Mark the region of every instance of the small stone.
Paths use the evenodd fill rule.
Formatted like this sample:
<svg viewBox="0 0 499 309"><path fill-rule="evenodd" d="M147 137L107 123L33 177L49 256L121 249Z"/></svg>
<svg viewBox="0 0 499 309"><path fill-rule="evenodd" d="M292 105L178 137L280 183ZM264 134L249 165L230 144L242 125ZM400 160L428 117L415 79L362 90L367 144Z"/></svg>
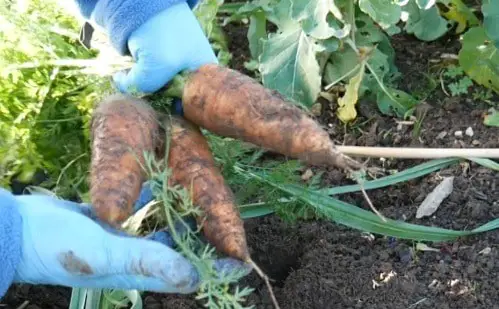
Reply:
<svg viewBox="0 0 499 309"><path fill-rule="evenodd" d="M478 253L481 254L486 255L490 254L491 250L491 248L489 247L487 247L485 248Z"/></svg>
<svg viewBox="0 0 499 309"><path fill-rule="evenodd" d="M481 144L482 143L478 140L473 140L472 142L472 146L473 145L477 146Z"/></svg>
<svg viewBox="0 0 499 309"><path fill-rule="evenodd" d="M312 170L310 169L308 169L302 174L301 179L304 181L308 181L314 174Z"/></svg>
<svg viewBox="0 0 499 309"><path fill-rule="evenodd" d="M459 130L460 131L457 131L454 133L455 137L461 138L463 136L463 132Z"/></svg>
<svg viewBox="0 0 499 309"><path fill-rule="evenodd" d="M470 137L472 137L474 133L472 127L468 127L465 132L466 135Z"/></svg>
<svg viewBox="0 0 499 309"><path fill-rule="evenodd" d="M447 132L445 131L440 132L437 136L436 139L443 139L447 134Z"/></svg>

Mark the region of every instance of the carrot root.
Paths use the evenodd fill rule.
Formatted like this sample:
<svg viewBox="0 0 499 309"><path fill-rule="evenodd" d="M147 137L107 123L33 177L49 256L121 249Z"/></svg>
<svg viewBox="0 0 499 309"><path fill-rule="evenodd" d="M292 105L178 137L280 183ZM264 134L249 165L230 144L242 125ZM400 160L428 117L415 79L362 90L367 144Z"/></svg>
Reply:
<svg viewBox="0 0 499 309"><path fill-rule="evenodd" d="M165 127L171 139L169 148L168 165L172 173L169 179L170 185L179 185L190 191L192 203L203 210L204 216L197 218L198 224L202 225L204 237L219 251L243 261L247 259L249 255L243 223L236 205L234 196L224 179L216 164L207 141L197 126L180 117L172 116Z"/></svg>
<svg viewBox="0 0 499 309"><path fill-rule="evenodd" d="M246 258L246 263L250 264L257 273L264 281L266 285L270 295L275 308L280 309L279 303L278 302L273 291L273 289L270 283L270 279L261 269L251 258Z"/></svg>
<svg viewBox="0 0 499 309"><path fill-rule="evenodd" d="M90 181L90 188L91 202L99 218L116 227L126 220L132 214L134 204L140 193L141 188L146 176L142 166L144 162L143 151L153 152L159 137L159 123L154 110L142 100L122 95L112 95L99 104L92 115L91 124L91 140L92 146Z"/></svg>
<svg viewBox="0 0 499 309"><path fill-rule="evenodd" d="M362 164L347 156L340 151L331 140L328 133L314 120L303 111L285 100L278 92L267 89L253 79L241 73L231 69L212 64L207 64L190 73L184 85L182 97L184 113L185 117L197 125L219 135L239 139L293 158L299 159L313 165L319 165L340 168L349 171L362 169Z"/></svg>

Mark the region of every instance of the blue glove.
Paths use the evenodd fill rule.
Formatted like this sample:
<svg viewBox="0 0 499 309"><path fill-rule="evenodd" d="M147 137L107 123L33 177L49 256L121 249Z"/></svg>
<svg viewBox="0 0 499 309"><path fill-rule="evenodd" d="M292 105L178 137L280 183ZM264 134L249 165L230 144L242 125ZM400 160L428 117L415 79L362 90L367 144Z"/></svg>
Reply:
<svg viewBox="0 0 499 309"><path fill-rule="evenodd" d="M14 196L22 219L22 256L14 277L14 283L25 283L55 285L101 289L102 288L126 290L133 289L164 293L192 293L199 288L199 275L194 266L172 248L174 244L170 235L164 230L152 234L146 238L136 238L115 230L97 220L95 214L90 206L57 199L46 195ZM219 271L241 271L245 274L250 272L249 267L234 259L226 258L215 261L215 269ZM150 196L150 191L144 189L136 205L136 211L143 207Z"/></svg>
<svg viewBox="0 0 499 309"><path fill-rule="evenodd" d="M219 63L202 29L189 5L185 2L181 2L170 7L153 16L138 28L132 32L128 40L128 48L136 63L128 73L120 72L114 76L114 81L121 92L129 93L133 91L144 93L151 93L155 92L167 84L175 75L184 70L194 70L207 63Z"/></svg>

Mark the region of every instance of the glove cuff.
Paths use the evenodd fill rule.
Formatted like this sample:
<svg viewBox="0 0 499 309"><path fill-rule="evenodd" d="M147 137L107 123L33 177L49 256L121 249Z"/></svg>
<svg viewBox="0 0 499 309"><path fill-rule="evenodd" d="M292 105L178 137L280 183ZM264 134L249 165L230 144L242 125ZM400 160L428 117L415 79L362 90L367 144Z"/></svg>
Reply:
<svg viewBox="0 0 499 309"><path fill-rule="evenodd" d="M21 248L22 238L22 218L16 206L16 201L13 195L4 189L0 188L0 270L0 298L2 298L8 289L12 282L18 265L20 261L22 252Z"/></svg>
<svg viewBox="0 0 499 309"><path fill-rule="evenodd" d="M98 25L104 28L107 33L112 45L121 55L125 55L129 54L127 42L132 32L133 32L154 16L161 12L181 3L186 3L192 10L199 0L108 0L101 0L96 5L93 11L91 19Z"/></svg>

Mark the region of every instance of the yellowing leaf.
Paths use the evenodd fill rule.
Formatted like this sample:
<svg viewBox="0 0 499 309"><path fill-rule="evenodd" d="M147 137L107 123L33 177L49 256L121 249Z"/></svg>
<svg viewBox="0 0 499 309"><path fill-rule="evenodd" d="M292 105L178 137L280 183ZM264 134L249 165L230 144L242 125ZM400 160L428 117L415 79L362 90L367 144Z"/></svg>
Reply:
<svg viewBox="0 0 499 309"><path fill-rule="evenodd" d="M452 20L458 23L458 25L456 28L456 33L459 34L466 30L467 25L474 26L479 24L479 21L472 11L460 0L450 0L449 3L442 3L448 11L440 10L441 15L447 19Z"/></svg>
<svg viewBox="0 0 499 309"><path fill-rule="evenodd" d="M364 74L365 70L365 62L362 62L359 70L357 74L350 79L349 83L346 87L346 91L344 96L338 100L339 107L337 113L340 120L345 123L353 120L356 118L357 114L355 106L358 100L358 95L360 86L363 79Z"/></svg>

